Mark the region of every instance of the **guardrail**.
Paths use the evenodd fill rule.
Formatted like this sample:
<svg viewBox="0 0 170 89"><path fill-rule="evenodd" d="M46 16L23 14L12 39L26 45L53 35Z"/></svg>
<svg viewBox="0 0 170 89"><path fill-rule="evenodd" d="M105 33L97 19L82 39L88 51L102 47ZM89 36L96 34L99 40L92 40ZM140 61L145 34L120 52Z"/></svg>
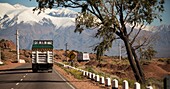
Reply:
<svg viewBox="0 0 170 89"><path fill-rule="evenodd" d="M92 80L93 81L100 83L101 85L105 85L107 87L111 87L113 89L118 89L119 88L118 81L117 79L110 80L112 79L108 77L106 78L105 78L102 76L97 75L97 74L86 71L78 68L76 68L72 66L63 64L64 63L58 62L56 62L66 68L74 69L83 73L81 74L85 77L87 77L87 78ZM122 85L122 89L129 89L129 84L127 80L124 80ZM141 87L140 83L136 82L134 84L134 89L141 89ZM153 89L153 87L151 86L146 86L146 89Z"/></svg>

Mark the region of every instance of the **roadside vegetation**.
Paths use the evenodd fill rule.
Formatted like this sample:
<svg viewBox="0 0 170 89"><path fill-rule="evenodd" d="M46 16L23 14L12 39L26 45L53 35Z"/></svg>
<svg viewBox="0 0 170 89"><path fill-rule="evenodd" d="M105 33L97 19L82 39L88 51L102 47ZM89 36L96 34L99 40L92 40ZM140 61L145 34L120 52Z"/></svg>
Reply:
<svg viewBox="0 0 170 89"><path fill-rule="evenodd" d="M136 81L132 73L133 73L131 69L130 65L127 59L128 58L122 58L122 60L118 60L120 59L117 57L102 56L102 60L100 63L94 58L94 54L91 54L90 58L94 59L87 62L76 62L75 60L74 64L78 64L75 66L75 65L73 66L87 71L93 73L97 74L106 78L108 77L112 79L116 79L119 81L119 85L121 85L123 81L123 80L127 80L129 83L130 88L133 88ZM151 85L155 88L153 89L163 89L163 80L166 75L166 74L170 74L170 69L169 71L167 67L170 66L169 63L168 65L170 59L168 58L152 58L152 60L150 60L144 59L140 60L141 66L142 64L142 69L144 70L146 79L146 85L150 84ZM69 69L63 67L64 70L75 77L76 78L81 80L84 79L84 78L81 73L75 70ZM68 62L62 62L65 64L70 65L70 63ZM145 86L143 86L141 87L145 88Z"/></svg>

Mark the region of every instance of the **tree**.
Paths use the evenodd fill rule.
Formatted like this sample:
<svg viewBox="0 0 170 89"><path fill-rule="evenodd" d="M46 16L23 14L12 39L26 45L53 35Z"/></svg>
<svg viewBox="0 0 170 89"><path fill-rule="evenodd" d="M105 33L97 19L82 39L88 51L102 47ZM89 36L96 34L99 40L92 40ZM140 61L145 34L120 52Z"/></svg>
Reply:
<svg viewBox="0 0 170 89"><path fill-rule="evenodd" d="M86 28L96 28L97 32L95 36L96 37L102 40L100 43L95 46L94 50L97 51L97 56L101 56L105 51L109 50L112 46L112 42L116 39L121 39L124 43L127 53L128 59L129 61L135 77L137 81L144 84L145 82L145 78L136 53L136 49L140 48L141 47L143 43L142 42L139 46L134 44L136 40L136 39L141 31L147 24L151 24L154 20L155 19L160 19L160 21L162 21L161 16L162 18L161 14L164 10L164 0L37 0L39 6L35 8L34 11L38 9L40 14L45 8L60 7L58 6L77 8L82 8L82 11L76 19L76 27L75 32L80 32L80 33ZM131 29L129 31L126 26L129 25L127 24L131 25ZM132 38L132 34L133 32L133 36Z"/></svg>
<svg viewBox="0 0 170 89"><path fill-rule="evenodd" d="M145 59L150 60L156 55L157 51L156 52L152 46L148 46L148 48L142 51L142 59Z"/></svg>

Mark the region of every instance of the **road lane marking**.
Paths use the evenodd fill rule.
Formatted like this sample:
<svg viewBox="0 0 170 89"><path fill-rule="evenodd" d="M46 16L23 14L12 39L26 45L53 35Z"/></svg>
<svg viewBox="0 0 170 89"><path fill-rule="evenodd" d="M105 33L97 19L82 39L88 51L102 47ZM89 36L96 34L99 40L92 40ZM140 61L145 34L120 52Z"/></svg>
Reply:
<svg viewBox="0 0 170 89"><path fill-rule="evenodd" d="M25 78L27 76L22 76Z"/></svg>
<svg viewBox="0 0 170 89"><path fill-rule="evenodd" d="M10 88L13 89L15 88Z"/></svg>
<svg viewBox="0 0 170 89"><path fill-rule="evenodd" d="M73 89L75 89L72 85L63 78L55 69L54 72L58 74L60 78L61 78Z"/></svg>
<svg viewBox="0 0 170 89"><path fill-rule="evenodd" d="M19 80L22 81L23 81L23 79Z"/></svg>
<svg viewBox="0 0 170 89"><path fill-rule="evenodd" d="M19 85L19 83L16 83L16 85Z"/></svg>

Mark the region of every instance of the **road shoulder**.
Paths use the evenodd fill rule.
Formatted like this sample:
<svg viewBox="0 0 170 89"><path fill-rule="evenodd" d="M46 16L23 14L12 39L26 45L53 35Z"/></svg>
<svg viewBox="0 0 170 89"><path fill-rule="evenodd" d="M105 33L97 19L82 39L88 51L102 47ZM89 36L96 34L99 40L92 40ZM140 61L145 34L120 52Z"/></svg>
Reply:
<svg viewBox="0 0 170 89"><path fill-rule="evenodd" d="M55 70L61 74L64 78L66 78L69 82L70 83L78 89L104 89L100 87L102 86L97 86L95 82L94 84L91 80L86 79L84 80L79 80L75 78L69 73L66 72L62 69L56 65L54 65Z"/></svg>

